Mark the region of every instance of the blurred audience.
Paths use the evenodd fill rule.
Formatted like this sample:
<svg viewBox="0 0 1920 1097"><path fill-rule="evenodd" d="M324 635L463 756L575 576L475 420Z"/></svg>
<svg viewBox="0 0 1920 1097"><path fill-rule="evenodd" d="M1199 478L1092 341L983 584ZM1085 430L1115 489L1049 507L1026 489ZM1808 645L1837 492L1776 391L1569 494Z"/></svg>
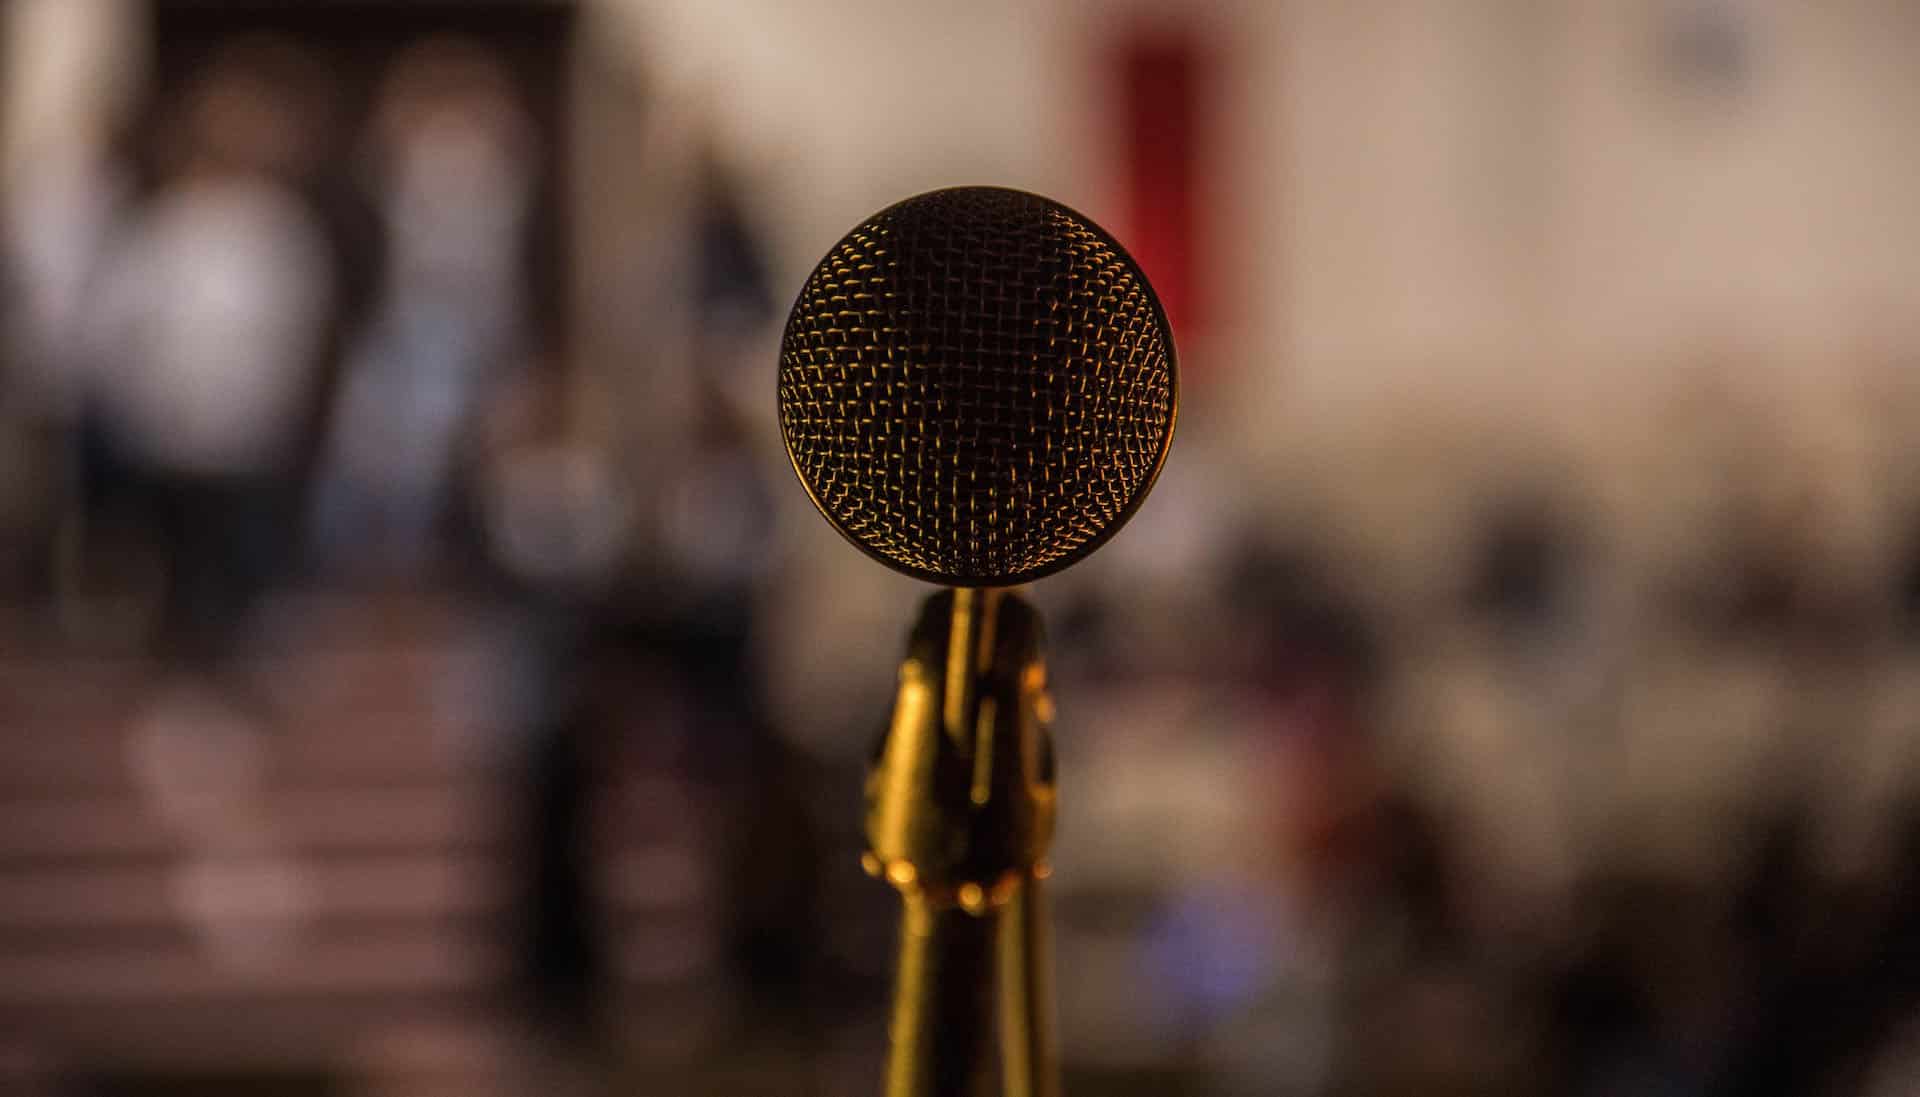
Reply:
<svg viewBox="0 0 1920 1097"><path fill-rule="evenodd" d="M111 1094L193 1085L209 1062L240 1092L847 1093L876 1085L894 896L859 874L859 759L880 727L913 595L831 540L782 473L769 388L785 284L816 244L806 178L753 163L721 102L602 70L627 33L603 14L579 40L567 4L372 6L355 1L212 34L153 75L146 120L12 167L0 223L0 714L0 1071ZM1217 333L1181 334L1195 370L1174 462L1139 519L1095 560L1038 588L1052 630L1063 809L1055 869L1063 1042L1072 1091L1285 1095L1909 1093L1920 1051L1920 663L1914 656L1920 577L1900 381L1873 397L1885 438L1838 396L1867 354L1810 359L1808 393L1790 393L1751 348L1706 358L1668 346L1679 385L1628 375L1620 407L1582 399L1561 435L1513 417L1484 377L1432 354L1459 401L1318 391L1328 422L1293 454L1234 420ZM1650 23L1657 93L1734 110L1766 76L1768 38L1731 3L1683 3ZM1368 376L1369 346L1255 326L1248 375L1297 350ZM1330 134L1378 137L1323 88L1294 106ZM1439 201L1393 223L1425 255L1473 249L1411 230L1448 214ZM1377 319L1371 286L1345 321L1363 334L1427 328ZM154 12L204 34L221 5L159 3ZM630 167L616 182L568 177L589 156ZM896 139L953 128L901 112ZM562 231L593 206L597 238Z"/></svg>

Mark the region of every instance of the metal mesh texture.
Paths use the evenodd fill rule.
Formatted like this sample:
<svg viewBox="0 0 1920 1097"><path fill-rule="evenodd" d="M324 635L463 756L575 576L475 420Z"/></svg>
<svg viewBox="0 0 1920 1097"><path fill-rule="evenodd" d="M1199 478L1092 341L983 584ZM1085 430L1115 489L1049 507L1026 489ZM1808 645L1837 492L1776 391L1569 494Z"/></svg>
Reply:
<svg viewBox="0 0 1920 1097"><path fill-rule="evenodd" d="M932 192L889 207L846 235L817 266L803 288L785 328L778 381L779 415L792 463L815 502L836 527L877 559L914 576L955 585L990 586L1024 582L1067 566L1090 552L1125 521L1149 490L1170 444L1176 410L1177 370L1165 317L1140 269L1105 233L1064 206L1020 191L972 186Z"/></svg>

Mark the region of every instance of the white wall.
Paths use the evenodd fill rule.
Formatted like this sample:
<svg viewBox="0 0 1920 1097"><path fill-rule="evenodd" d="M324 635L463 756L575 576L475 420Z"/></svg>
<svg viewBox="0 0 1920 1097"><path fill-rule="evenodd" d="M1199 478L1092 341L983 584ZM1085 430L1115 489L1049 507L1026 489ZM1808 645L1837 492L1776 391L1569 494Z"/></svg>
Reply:
<svg viewBox="0 0 1920 1097"><path fill-rule="evenodd" d="M735 160L766 185L768 221L796 278L862 216L918 191L965 182L994 182L1067 196L1081 189L1086 140L1067 118L1074 95L1071 44L1063 39L1061 18L1048 5L1002 0L957 5L836 0L799 4L760 0L689 3L672 0L602 0L608 32L623 37L668 103L690 125L712 121Z"/></svg>

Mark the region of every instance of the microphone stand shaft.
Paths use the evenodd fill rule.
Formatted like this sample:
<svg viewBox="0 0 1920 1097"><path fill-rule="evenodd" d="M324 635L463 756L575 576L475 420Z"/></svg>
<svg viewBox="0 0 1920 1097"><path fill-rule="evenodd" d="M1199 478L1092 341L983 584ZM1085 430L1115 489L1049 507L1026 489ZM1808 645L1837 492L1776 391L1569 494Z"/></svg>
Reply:
<svg viewBox="0 0 1920 1097"><path fill-rule="evenodd" d="M982 975L993 971L997 917L971 914L954 906L937 907L924 896L914 895L904 899L895 992L889 1029L892 1046L885 1086L886 1097L985 1097L989 1092L994 1020L991 979Z"/></svg>
<svg viewBox="0 0 1920 1097"><path fill-rule="evenodd" d="M999 915L1000 1011L1003 1090L1004 1097L1060 1097L1057 1054L1054 1031L1051 933L1043 887L1046 871L1040 868L1028 876L1012 893Z"/></svg>

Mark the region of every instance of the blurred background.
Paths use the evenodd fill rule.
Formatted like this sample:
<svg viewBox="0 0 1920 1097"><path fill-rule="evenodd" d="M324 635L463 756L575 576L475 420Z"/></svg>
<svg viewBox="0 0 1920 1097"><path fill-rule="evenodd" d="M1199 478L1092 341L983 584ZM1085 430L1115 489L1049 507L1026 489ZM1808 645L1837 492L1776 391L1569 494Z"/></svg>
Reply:
<svg viewBox="0 0 1920 1097"><path fill-rule="evenodd" d="M1091 214L1134 249L1171 311L1184 365L1181 433L1157 493L1110 547L1033 591L1051 626L1063 809L1056 859L1060 1007L1069 1092L1125 1095L1912 1094L1920 1084L1920 329L1920 8L1894 0L1447 0L1443 2L662 0L10 0L0 38L0 1089L25 1096L877 1093L895 896L859 872L860 777L922 589L853 552L813 512L785 466L772 399L779 324L806 271L858 219L907 194L963 182L1032 188Z"/></svg>

